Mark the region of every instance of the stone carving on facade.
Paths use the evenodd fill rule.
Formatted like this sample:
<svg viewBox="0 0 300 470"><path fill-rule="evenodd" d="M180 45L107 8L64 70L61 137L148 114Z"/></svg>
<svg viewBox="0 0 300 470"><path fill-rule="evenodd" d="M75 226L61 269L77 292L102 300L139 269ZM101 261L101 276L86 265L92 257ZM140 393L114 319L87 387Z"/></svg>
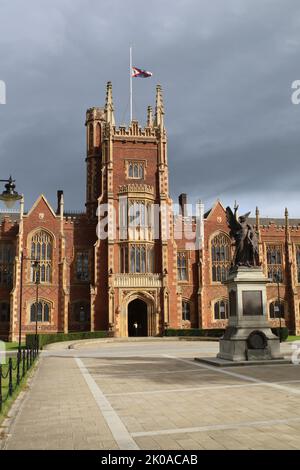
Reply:
<svg viewBox="0 0 300 470"><path fill-rule="evenodd" d="M144 184L130 183L132 184L122 185L119 188L119 193L126 193L130 192L139 193L148 193L153 195L154 193L154 187L150 185Z"/></svg>

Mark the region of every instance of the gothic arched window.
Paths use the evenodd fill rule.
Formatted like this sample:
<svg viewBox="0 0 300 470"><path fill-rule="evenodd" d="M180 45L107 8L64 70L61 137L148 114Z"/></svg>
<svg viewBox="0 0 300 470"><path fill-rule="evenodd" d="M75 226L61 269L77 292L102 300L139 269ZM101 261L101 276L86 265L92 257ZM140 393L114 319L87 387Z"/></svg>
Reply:
<svg viewBox="0 0 300 470"><path fill-rule="evenodd" d="M191 315L190 310L190 302L183 300L182 303L182 320L185 321L190 321Z"/></svg>
<svg viewBox="0 0 300 470"><path fill-rule="evenodd" d="M282 318L284 318L284 301L279 299L279 301L277 300L270 303L269 310L269 315L271 319Z"/></svg>
<svg viewBox="0 0 300 470"><path fill-rule="evenodd" d="M154 250L152 246L148 246L143 244L137 244L133 245L130 245L129 251L130 255L129 263L129 272L134 273L140 273L153 272L154 262ZM121 262L122 272L128 272L127 263L128 263L127 246L121 248Z"/></svg>
<svg viewBox="0 0 300 470"><path fill-rule="evenodd" d="M37 280L41 283L51 283L52 260L52 256L53 246L52 237L45 231L41 230L33 235L31 242L31 260L37 260L37 266L31 265L31 282L36 282Z"/></svg>
<svg viewBox="0 0 300 470"><path fill-rule="evenodd" d="M268 245L267 248L267 256L268 274L268 278L274 283L278 282L282 283L283 282L283 278L282 255L282 249L281 245Z"/></svg>
<svg viewBox="0 0 300 470"><path fill-rule="evenodd" d="M0 285L10 286L12 284L13 280L13 275L14 255L14 248L12 244L6 243L0 243Z"/></svg>
<svg viewBox="0 0 300 470"><path fill-rule="evenodd" d="M179 281L185 281L188 279L187 264L187 253L185 252L179 252L177 255L177 276Z"/></svg>
<svg viewBox="0 0 300 470"><path fill-rule="evenodd" d="M89 252L85 250L81 251L76 252L76 280L81 281L89 281L90 277L89 262Z"/></svg>
<svg viewBox="0 0 300 470"><path fill-rule="evenodd" d="M217 320L223 320L228 319L229 311L229 303L227 300L221 299L222 300L217 300L214 304L214 319Z"/></svg>
<svg viewBox="0 0 300 470"><path fill-rule="evenodd" d="M128 178L139 179L144 179L145 175L145 162L143 161L132 160L126 162L127 170L127 176Z"/></svg>
<svg viewBox="0 0 300 470"><path fill-rule="evenodd" d="M230 240L228 236L224 234L218 234L212 239L211 244L212 273L212 278L213 282L223 282L227 279L230 266L231 262L231 257L230 250L231 244Z"/></svg>
<svg viewBox="0 0 300 470"><path fill-rule="evenodd" d="M50 310L51 312L50 304L43 300L38 302L38 304L37 305L35 301L31 306L30 309L30 321L32 322L36 322L36 308L37 310L37 321L40 322L50 322Z"/></svg>

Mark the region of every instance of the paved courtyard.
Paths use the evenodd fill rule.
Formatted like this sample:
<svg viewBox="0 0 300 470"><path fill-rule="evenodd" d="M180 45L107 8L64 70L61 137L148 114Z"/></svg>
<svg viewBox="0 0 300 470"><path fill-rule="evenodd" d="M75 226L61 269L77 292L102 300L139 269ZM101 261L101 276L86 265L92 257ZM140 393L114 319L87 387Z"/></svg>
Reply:
<svg viewBox="0 0 300 470"><path fill-rule="evenodd" d="M91 344L83 349L75 350L53 349L42 353L38 368L17 414L8 430L9 435L5 442L5 449L176 449L180 450L197 449L300 449L300 366L286 365L216 368L195 362L194 357L216 355L218 343L175 341L150 342ZM287 352L289 347L285 343L284 347Z"/></svg>

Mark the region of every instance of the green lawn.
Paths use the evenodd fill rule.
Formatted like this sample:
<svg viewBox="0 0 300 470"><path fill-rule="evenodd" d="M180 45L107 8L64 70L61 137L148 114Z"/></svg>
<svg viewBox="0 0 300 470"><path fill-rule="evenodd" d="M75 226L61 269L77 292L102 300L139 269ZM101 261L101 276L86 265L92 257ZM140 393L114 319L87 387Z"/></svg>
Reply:
<svg viewBox="0 0 300 470"><path fill-rule="evenodd" d="M287 340L288 342L299 341L300 341L300 336L289 336Z"/></svg>
<svg viewBox="0 0 300 470"><path fill-rule="evenodd" d="M17 388L11 397L8 396L9 388L9 376L6 377L8 378L2 379L2 398L3 400L2 413L0 413L0 424L3 418L4 419L5 415L13 401L16 397L20 390L20 388ZM16 388L17 374L17 370L13 370L13 386L14 390ZM2 374L5 376L8 370L8 362L2 366ZM12 358L13 366L14 367L16 366L17 358Z"/></svg>
<svg viewBox="0 0 300 470"><path fill-rule="evenodd" d="M18 343L16 342L3 342L5 343L6 351L10 351L17 350L18 348ZM21 344L22 348L24 348L24 344Z"/></svg>
<svg viewBox="0 0 300 470"><path fill-rule="evenodd" d="M0 412L0 424L6 416L9 409L14 401L17 397L21 390L23 390L26 386L27 379L28 375L34 370L34 364L25 374L24 378L22 378L22 362L20 365L20 377L21 381L19 386L17 386L17 366L16 368L17 361L17 356L12 357L12 362L13 368L15 368L12 372L13 392L12 396L9 396L9 373L5 379L2 379L2 400L3 398L2 412ZM8 371L8 359L7 362L2 365L2 375L5 376ZM13 343L8 343L12 345L10 350L16 349ZM26 366L27 361L24 365Z"/></svg>

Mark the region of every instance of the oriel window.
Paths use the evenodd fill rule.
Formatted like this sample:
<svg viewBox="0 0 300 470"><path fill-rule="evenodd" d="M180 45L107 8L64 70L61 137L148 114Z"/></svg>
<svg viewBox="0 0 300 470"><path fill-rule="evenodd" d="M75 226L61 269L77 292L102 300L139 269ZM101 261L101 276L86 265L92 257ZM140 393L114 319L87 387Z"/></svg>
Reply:
<svg viewBox="0 0 300 470"><path fill-rule="evenodd" d="M120 256L121 272L124 273L154 273L154 248L152 245L142 244L131 244L129 245L124 245L120 247Z"/></svg>

